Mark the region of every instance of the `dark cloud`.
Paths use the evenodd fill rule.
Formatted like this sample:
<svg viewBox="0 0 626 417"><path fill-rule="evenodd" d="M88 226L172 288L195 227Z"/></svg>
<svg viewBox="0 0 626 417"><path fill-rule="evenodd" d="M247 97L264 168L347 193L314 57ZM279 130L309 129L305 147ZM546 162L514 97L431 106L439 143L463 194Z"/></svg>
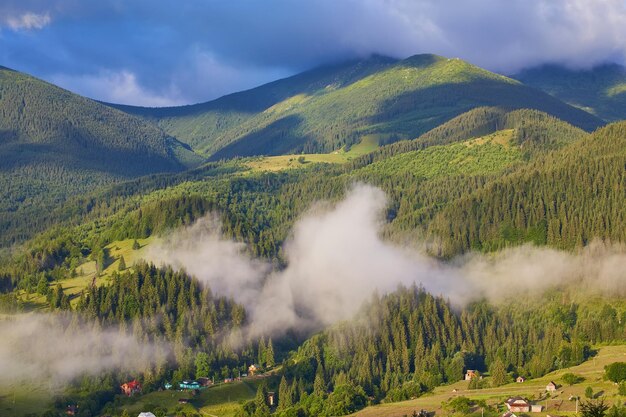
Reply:
<svg viewBox="0 0 626 417"><path fill-rule="evenodd" d="M608 61L623 62L626 51L626 5L624 0L334 0L299 1L271 0L263 2L190 0L182 2L135 0L82 1L78 0L4 0L0 6L0 64L26 71L95 98L131 103L159 105L202 101L326 63L377 53L398 57L427 52L462 58L495 71L508 72L548 62L584 67Z"/></svg>

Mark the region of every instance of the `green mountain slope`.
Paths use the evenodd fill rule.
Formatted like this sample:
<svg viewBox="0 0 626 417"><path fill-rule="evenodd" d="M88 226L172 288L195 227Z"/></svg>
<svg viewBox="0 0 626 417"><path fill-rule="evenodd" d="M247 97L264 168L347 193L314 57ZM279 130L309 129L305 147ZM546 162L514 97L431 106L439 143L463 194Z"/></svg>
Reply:
<svg viewBox="0 0 626 417"><path fill-rule="evenodd" d="M494 107L479 107L464 113L412 140L399 141L382 147L368 154L357 158L352 162L352 166L356 168L403 153L424 149L431 146L448 144L495 133L501 130L511 130L511 141L518 146L527 158L533 154L559 148L566 144L573 142L587 135L585 131L546 113L535 110L525 109L509 111Z"/></svg>
<svg viewBox="0 0 626 417"><path fill-rule="evenodd" d="M626 122L620 122L608 126L581 140L575 142L556 152L549 153L511 173L459 198L439 212L428 226L429 234L440 241L439 253L449 255L472 249L491 250L529 240L538 243L560 248L581 247L596 238L617 242L626 240L626 214L622 206L626 200Z"/></svg>
<svg viewBox="0 0 626 417"><path fill-rule="evenodd" d="M546 112L587 130L593 130L603 122L591 115L574 108L544 93L525 86L514 80L487 71L457 59L449 59L432 55L419 55L400 61L379 57L315 70L203 104L170 109L153 109L116 106L123 110L156 120L165 131L190 144L197 150L216 159L242 156L326 152L359 142L364 135L375 134L383 142L414 138L464 112L479 106L496 106L510 109L531 108Z"/></svg>
<svg viewBox="0 0 626 417"><path fill-rule="evenodd" d="M50 209L71 195L84 192L111 182L158 172L174 172L184 170L188 165L198 163L201 159L184 145L146 121L76 95L30 76L0 67L0 162L0 229L5 230ZM21 236L13 236L18 241Z"/></svg>
<svg viewBox="0 0 626 417"><path fill-rule="evenodd" d="M589 70L572 70L558 66L546 66L525 70L513 77L528 85L542 90L572 105L594 114L607 121L613 121L626 119L626 68L616 64L610 64L596 67Z"/></svg>

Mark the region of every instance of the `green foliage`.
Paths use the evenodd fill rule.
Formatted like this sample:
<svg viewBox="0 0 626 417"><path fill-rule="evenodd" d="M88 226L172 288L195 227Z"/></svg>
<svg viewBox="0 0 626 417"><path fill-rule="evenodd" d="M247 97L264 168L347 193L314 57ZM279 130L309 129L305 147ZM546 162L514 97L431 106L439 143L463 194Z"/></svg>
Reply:
<svg viewBox="0 0 626 417"><path fill-rule="evenodd" d="M606 378L613 382L618 383L626 380L626 362L616 362L609 365L605 366Z"/></svg>
<svg viewBox="0 0 626 417"><path fill-rule="evenodd" d="M491 382L494 387L500 386L506 384L509 380L506 368L504 364L498 357L493 363L489 369L491 376Z"/></svg>
<svg viewBox="0 0 626 417"><path fill-rule="evenodd" d="M123 256L121 256L119 260L118 269L118 271L123 271L127 268L125 260Z"/></svg>
<svg viewBox="0 0 626 417"><path fill-rule="evenodd" d="M585 390L585 397L589 399L590 399L594 398L594 394L593 389L591 386L587 386Z"/></svg>
<svg viewBox="0 0 626 417"><path fill-rule="evenodd" d="M205 377L209 377L210 373L209 358L206 352L199 352L196 354L195 363L196 369L195 374L196 378Z"/></svg>
<svg viewBox="0 0 626 417"><path fill-rule="evenodd" d="M588 401L580 403L580 411L582 417L603 417L606 413L606 411L610 408L605 404L603 399L596 401Z"/></svg>
<svg viewBox="0 0 626 417"><path fill-rule="evenodd" d="M570 385L570 386L581 382L585 380L585 378L579 375L578 375L571 373L567 373L563 374L561 379L565 384Z"/></svg>
<svg viewBox="0 0 626 417"><path fill-rule="evenodd" d="M362 388L349 383L335 387L332 393L327 398L325 405L324 415L329 416L339 416L351 414L365 407L366 405L366 395Z"/></svg>
<svg viewBox="0 0 626 417"><path fill-rule="evenodd" d="M622 396L626 396L626 381L623 381L618 384L618 394Z"/></svg>
<svg viewBox="0 0 626 417"><path fill-rule="evenodd" d="M471 412L474 402L468 398L464 396L459 396L450 400L443 404L443 408L452 412L457 413L463 415L467 415Z"/></svg>

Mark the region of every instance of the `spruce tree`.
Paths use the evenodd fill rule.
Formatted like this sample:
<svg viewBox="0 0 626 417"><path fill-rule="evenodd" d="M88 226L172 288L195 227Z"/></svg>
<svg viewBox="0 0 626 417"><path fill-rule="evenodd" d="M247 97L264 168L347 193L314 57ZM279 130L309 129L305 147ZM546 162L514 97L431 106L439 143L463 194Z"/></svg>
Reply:
<svg viewBox="0 0 626 417"><path fill-rule="evenodd" d="M122 255L119 260L118 269L120 271L124 271L126 269L126 265L125 260L123 256L124 255Z"/></svg>
<svg viewBox="0 0 626 417"><path fill-rule="evenodd" d="M256 408L254 413L254 417L268 417L270 414L270 410L266 400L267 395L267 391L265 383L261 383L258 388L255 399L255 404Z"/></svg>
<svg viewBox="0 0 626 417"><path fill-rule="evenodd" d="M272 368L275 364L274 352L273 348L272 339L270 338L266 349L265 352L265 359L266 365L268 368Z"/></svg>

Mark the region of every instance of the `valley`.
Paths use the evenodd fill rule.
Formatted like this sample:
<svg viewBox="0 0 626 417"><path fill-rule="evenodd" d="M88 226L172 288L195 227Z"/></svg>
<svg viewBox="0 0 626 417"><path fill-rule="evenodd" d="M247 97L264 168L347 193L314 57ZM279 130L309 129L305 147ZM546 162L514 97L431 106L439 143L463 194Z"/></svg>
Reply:
<svg viewBox="0 0 626 417"><path fill-rule="evenodd" d="M626 361L626 210L626 109L622 106L623 68L601 66L579 71L540 66L509 77L456 58L420 53L403 59L372 55L328 63L274 81L198 104L163 107L141 107L89 99L19 71L0 69L0 415L10 417L108 416L129 417L148 411L156 416L215 417L411 416L424 410L434 416L502 416L506 398L518 395L543 406L542 412L521 415L575 415L576 405L608 403L611 417L626 415L626 372L614 382L605 379L607 365ZM566 373L585 379L569 385ZM550 380L560 387L545 396ZM464 382L467 372L481 376Z"/></svg>

